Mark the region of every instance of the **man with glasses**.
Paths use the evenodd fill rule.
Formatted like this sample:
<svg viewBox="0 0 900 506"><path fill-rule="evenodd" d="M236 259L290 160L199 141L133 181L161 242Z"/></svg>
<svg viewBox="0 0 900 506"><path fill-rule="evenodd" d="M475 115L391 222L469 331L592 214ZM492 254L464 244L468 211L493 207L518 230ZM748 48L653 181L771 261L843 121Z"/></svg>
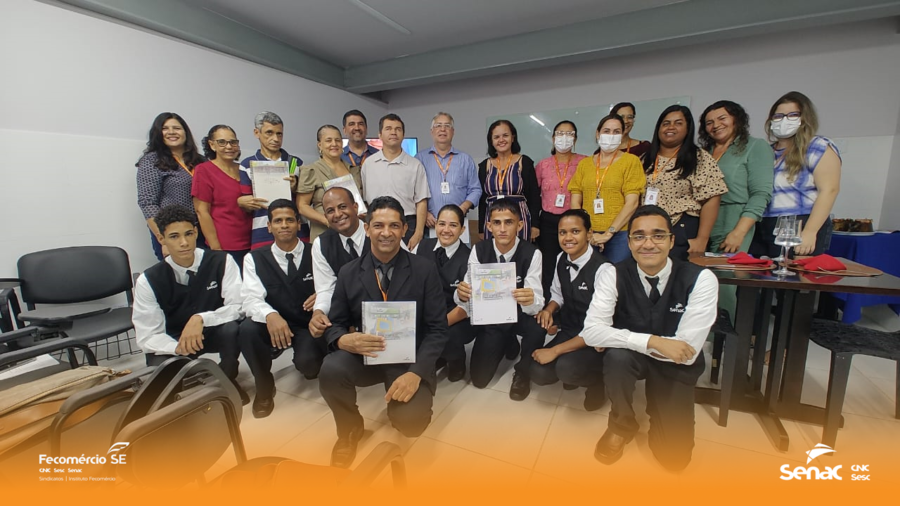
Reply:
<svg viewBox="0 0 900 506"><path fill-rule="evenodd" d="M711 272L686 261L670 259L668 255L675 243L670 217L658 206L647 205L639 208L629 221L629 246L633 257L614 265L604 265L598 274L594 293L581 334L586 344L604 350L603 377L612 406L607 430L595 446L595 458L605 464L612 464L622 456L625 446L636 434L639 427L633 407L633 395L637 380L646 379L647 412L650 416L649 446L656 459L670 471L681 471L689 464L694 444L694 387L705 366L702 347L717 316L718 281Z"/></svg>
<svg viewBox="0 0 900 506"><path fill-rule="evenodd" d="M428 201L428 209L426 219L426 228L434 230L436 223L436 217L443 206L450 204L458 205L465 215L480 200L482 190L476 165L472 157L452 146L454 134L454 121L450 113L440 112L432 118L431 131L433 145L430 149L418 153L416 157L424 166L431 197ZM464 238L464 242L469 242Z"/></svg>
<svg viewBox="0 0 900 506"><path fill-rule="evenodd" d="M283 121L276 113L265 111L256 115L254 123L254 135L259 141L260 147L254 155L248 157L241 161L240 181L242 195L238 200L238 205L246 211L254 213L251 232L251 250L270 245L274 242L274 238L268 227L267 201L253 196L250 168L251 161L286 161L289 165L289 171L292 176L298 173L297 169L304 163L299 157L291 155L282 148L283 138ZM309 237L309 225L303 223L297 236L306 242ZM293 190L296 186L296 177L292 177L291 185Z"/></svg>

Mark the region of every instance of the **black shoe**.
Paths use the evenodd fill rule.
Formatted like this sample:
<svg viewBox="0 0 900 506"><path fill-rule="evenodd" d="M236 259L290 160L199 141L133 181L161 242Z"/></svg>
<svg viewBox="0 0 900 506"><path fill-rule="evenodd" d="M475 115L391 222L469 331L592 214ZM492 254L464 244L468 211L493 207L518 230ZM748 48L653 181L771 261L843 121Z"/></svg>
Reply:
<svg viewBox="0 0 900 506"><path fill-rule="evenodd" d="M586 388L584 403L583 405L586 411L595 411L601 408L606 402L607 398L604 385L602 383L599 385L594 385Z"/></svg>
<svg viewBox="0 0 900 506"><path fill-rule="evenodd" d="M466 366L465 359L461 361L454 361L448 362L447 367L447 377L450 382L454 382L462 380L464 378L466 371Z"/></svg>
<svg viewBox="0 0 900 506"><path fill-rule="evenodd" d="M257 395L252 406L252 413L255 418L264 418L270 415L274 408L274 397L262 398Z"/></svg>
<svg viewBox="0 0 900 506"><path fill-rule="evenodd" d="M513 377L509 395L511 400L518 401L526 399L530 393L531 389L531 382L529 377L516 371Z"/></svg>
<svg viewBox="0 0 900 506"><path fill-rule="evenodd" d="M596 445L594 455L597 460L607 465L611 465L620 459L623 454L625 445L633 439L616 434L608 428Z"/></svg>
<svg viewBox="0 0 900 506"><path fill-rule="evenodd" d="M441 369L445 367L448 363L446 359L442 357L438 358L435 365L435 369L436 371Z"/></svg>
<svg viewBox="0 0 900 506"><path fill-rule="evenodd" d="M349 468L352 464L356 456L358 445L364 433L364 427L361 425L351 430L348 434L339 437L333 448L331 459L331 466L341 468Z"/></svg>
<svg viewBox="0 0 900 506"><path fill-rule="evenodd" d="M504 354L506 359L510 360L514 360L519 356L520 352L520 346L517 337L513 336L514 337L510 338L506 346Z"/></svg>
<svg viewBox="0 0 900 506"><path fill-rule="evenodd" d="M576 385L565 383L563 383L563 389L569 391L574 390L578 388L578 386Z"/></svg>

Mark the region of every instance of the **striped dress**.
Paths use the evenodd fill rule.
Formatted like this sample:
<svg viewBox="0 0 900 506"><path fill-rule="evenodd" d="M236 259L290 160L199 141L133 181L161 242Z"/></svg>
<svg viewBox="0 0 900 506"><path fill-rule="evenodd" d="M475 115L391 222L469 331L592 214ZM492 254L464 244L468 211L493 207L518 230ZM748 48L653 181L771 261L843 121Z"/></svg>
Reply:
<svg viewBox="0 0 900 506"><path fill-rule="evenodd" d="M538 227L537 221L540 211L540 189L537 184L533 161L528 157L523 155L510 166L505 176L501 178L500 171L493 159L486 159L480 165L478 174L482 177L484 190L482 195L479 216L479 224L486 240L491 239L491 234L484 225L492 204L501 199L511 199L518 204L524 221L524 226L519 233L519 238L525 241L531 241L531 227Z"/></svg>

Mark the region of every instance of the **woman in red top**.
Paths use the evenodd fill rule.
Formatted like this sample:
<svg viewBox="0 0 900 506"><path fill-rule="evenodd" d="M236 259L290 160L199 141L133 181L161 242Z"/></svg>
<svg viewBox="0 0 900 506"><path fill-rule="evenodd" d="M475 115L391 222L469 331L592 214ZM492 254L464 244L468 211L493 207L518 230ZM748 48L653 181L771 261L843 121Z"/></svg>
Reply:
<svg viewBox="0 0 900 506"><path fill-rule="evenodd" d="M649 150L651 146L649 141L643 141L631 138L630 134L633 128L636 116L636 108L631 102L621 102L614 105L610 111L610 114L618 114L624 121L624 129L622 137L622 141L619 149L624 152L632 154L639 157L643 161L644 156Z"/></svg>
<svg viewBox="0 0 900 506"><path fill-rule="evenodd" d="M225 125L215 125L202 142L208 162L202 163L195 168L192 188L192 197L202 232L211 250L222 250L228 252L242 268L244 255L250 250L252 215L241 209L237 204L238 198L242 196L240 185L240 165L236 161L240 155L239 142L232 128Z"/></svg>

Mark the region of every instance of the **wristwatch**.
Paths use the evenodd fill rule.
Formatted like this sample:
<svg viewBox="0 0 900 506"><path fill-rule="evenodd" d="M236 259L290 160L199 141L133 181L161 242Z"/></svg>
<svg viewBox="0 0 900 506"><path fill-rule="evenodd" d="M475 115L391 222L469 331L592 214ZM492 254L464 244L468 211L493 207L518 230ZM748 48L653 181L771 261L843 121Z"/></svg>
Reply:
<svg viewBox="0 0 900 506"><path fill-rule="evenodd" d="M607 229L607 231L611 234L615 234L617 230L615 227L612 226Z"/></svg>

